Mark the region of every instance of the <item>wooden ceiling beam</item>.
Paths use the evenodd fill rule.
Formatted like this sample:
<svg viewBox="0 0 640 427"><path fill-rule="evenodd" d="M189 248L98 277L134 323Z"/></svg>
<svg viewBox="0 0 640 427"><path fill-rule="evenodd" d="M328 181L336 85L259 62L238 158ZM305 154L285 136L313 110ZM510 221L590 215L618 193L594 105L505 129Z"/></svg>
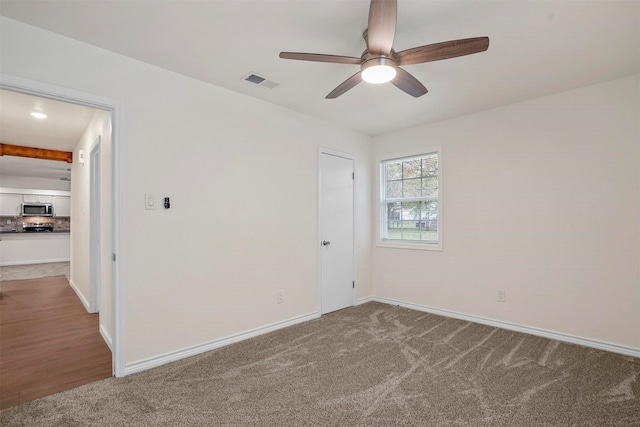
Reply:
<svg viewBox="0 0 640 427"><path fill-rule="evenodd" d="M23 157L59 161L64 161L71 164L73 160L73 153L71 152L62 151L38 148L26 147L0 143L0 156L6 155L11 156Z"/></svg>

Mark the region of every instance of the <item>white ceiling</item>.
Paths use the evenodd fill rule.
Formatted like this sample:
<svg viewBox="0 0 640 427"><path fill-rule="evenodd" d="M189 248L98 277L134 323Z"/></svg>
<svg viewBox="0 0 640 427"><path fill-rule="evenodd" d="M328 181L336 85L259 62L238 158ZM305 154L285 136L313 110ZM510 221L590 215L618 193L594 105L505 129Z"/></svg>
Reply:
<svg viewBox="0 0 640 427"><path fill-rule="evenodd" d="M369 2L364 0L314 0L152 1L2 0L0 13L5 16L198 79L318 117L372 135L445 119L634 74L640 73L640 1L498 1L492 0L398 1L398 24L394 44L395 51L446 40L483 36L491 38L488 51L470 56L405 67L431 91L416 100L390 84L378 85L361 84L334 101L324 99L325 95L358 70L358 66L284 60L277 58L280 50L359 56L365 48L362 33L367 24ZM271 90L245 82L241 78L250 72L259 73L280 84Z"/></svg>
<svg viewBox="0 0 640 427"><path fill-rule="evenodd" d="M71 164L65 162L39 159L17 157L11 156L0 156L0 187L3 187L2 176L12 176L36 178L42 178L59 180L60 178L64 178L68 180L71 178Z"/></svg>
<svg viewBox="0 0 640 427"><path fill-rule="evenodd" d="M82 106L5 90L0 90L0 142L7 144L64 151L73 151L93 116L96 110ZM47 114L47 118L39 119L31 116L31 112L41 112Z"/></svg>
<svg viewBox="0 0 640 427"><path fill-rule="evenodd" d="M37 148L44 148L63 151L72 151L77 144L96 110L77 105L5 90L0 90L0 143ZM68 169L72 166L65 162L7 156L0 156L0 175L53 179L68 178L72 175ZM31 116L31 112L41 112L47 114L47 119L38 119Z"/></svg>

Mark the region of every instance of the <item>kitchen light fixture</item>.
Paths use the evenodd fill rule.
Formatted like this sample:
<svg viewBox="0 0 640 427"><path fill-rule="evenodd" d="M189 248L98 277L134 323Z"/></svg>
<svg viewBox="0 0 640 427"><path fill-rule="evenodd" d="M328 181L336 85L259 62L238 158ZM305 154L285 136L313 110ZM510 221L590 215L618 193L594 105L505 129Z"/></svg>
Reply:
<svg viewBox="0 0 640 427"><path fill-rule="evenodd" d="M43 119L47 118L47 115L41 112L31 112L31 116L38 119Z"/></svg>
<svg viewBox="0 0 640 427"><path fill-rule="evenodd" d="M393 60L383 55L378 57L373 58L363 63L361 67L361 78L366 82L374 84L379 84L389 82L395 78L397 65Z"/></svg>

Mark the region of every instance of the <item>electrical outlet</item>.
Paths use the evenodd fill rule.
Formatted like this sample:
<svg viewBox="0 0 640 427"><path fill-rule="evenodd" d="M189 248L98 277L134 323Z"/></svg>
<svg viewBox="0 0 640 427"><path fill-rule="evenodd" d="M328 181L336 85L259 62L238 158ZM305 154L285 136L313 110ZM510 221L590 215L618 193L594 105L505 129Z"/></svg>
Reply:
<svg viewBox="0 0 640 427"><path fill-rule="evenodd" d="M280 304L284 302L284 291L278 291L277 294L277 303Z"/></svg>
<svg viewBox="0 0 640 427"><path fill-rule="evenodd" d="M503 289L497 289L496 292L496 301L501 302L505 302L506 296L506 291Z"/></svg>

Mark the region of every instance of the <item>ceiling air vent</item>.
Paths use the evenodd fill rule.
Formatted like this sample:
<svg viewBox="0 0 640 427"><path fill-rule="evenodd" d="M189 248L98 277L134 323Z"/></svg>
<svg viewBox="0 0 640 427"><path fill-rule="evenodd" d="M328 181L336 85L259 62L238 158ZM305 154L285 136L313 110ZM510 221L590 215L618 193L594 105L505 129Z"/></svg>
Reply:
<svg viewBox="0 0 640 427"><path fill-rule="evenodd" d="M272 89L279 85L278 83L268 79L267 77L251 72L243 77L243 80L250 83L270 89Z"/></svg>

